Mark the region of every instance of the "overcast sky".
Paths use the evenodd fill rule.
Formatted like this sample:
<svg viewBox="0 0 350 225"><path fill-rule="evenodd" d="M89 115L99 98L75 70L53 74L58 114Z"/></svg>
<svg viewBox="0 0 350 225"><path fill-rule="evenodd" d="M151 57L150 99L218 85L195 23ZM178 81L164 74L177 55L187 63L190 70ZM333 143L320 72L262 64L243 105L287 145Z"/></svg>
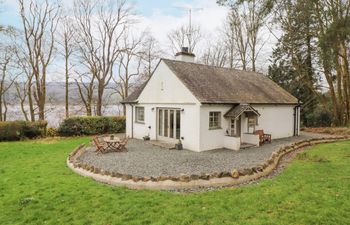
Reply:
<svg viewBox="0 0 350 225"><path fill-rule="evenodd" d="M215 39L215 35L226 17L228 10L227 8L217 5L215 0L131 0L130 3L134 5L134 9L141 17L139 26L140 30L149 30L160 43L163 49L167 50L169 45L167 38L167 33L171 30L176 28L184 24L188 24L188 12L182 7L188 7L200 9L201 10L195 10L192 17L193 23L200 25L205 36L206 40L202 42L202 46L211 39ZM6 25L11 25L22 29L17 7L17 0L2 0L3 2L0 15L0 23ZM266 43L262 51L258 61L258 66L260 71L266 71L272 51L272 48L276 42L275 38L268 34L264 36ZM68 6L72 4L73 0L61 0L62 4Z"/></svg>

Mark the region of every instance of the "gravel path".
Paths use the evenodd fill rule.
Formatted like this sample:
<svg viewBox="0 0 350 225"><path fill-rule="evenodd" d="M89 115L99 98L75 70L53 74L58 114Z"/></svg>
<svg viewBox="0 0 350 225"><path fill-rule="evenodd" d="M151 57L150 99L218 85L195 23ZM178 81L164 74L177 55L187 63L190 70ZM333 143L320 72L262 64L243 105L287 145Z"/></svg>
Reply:
<svg viewBox="0 0 350 225"><path fill-rule="evenodd" d="M273 140L272 144L266 144L260 147L255 147L237 151L238 152L225 149L221 149L198 153L186 150L179 151L166 149L152 145L150 143L135 139L129 140L128 146L128 152L100 154L98 155L94 152L94 148L88 148L86 152L79 157L78 160L102 169L110 171L138 176L161 176L187 174L211 173L215 172L230 171L235 168L238 169L252 167L263 163L270 157L272 152L278 149L284 145L307 139L318 137L325 137L330 135L322 135L302 132L301 136L282 139Z"/></svg>

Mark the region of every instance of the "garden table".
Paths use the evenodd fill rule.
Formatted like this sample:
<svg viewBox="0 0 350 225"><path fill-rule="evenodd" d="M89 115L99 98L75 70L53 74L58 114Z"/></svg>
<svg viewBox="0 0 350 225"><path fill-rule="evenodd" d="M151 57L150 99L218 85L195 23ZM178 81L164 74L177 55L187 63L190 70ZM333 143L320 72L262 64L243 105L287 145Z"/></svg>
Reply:
<svg viewBox="0 0 350 225"><path fill-rule="evenodd" d="M118 137L114 137L112 140L111 137L106 137L104 138L103 139L106 144L107 144L107 148L113 150L118 150L119 142L120 144L120 139Z"/></svg>

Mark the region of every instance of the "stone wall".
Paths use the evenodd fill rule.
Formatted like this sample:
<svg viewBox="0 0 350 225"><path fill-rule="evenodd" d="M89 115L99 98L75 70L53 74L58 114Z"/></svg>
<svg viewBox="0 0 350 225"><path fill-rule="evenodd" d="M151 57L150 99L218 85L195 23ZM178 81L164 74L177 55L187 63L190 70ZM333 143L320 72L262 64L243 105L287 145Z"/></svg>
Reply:
<svg viewBox="0 0 350 225"><path fill-rule="evenodd" d="M205 173L198 175L180 174L176 176L143 177L135 176L113 172L103 170L79 161L78 158L85 150L85 146L81 145L74 150L69 156L67 162L69 167L82 175L91 177L96 180L109 184L126 186L134 189L137 188L146 188L150 187L153 189L170 189L193 188L206 187L229 186L245 183L265 176L272 172L277 167L280 160L284 155L293 151L318 144L331 143L339 141L350 140L350 136L338 136L332 137L305 140L289 145L284 146L272 153L270 158L262 164L251 168L247 168L238 170L234 168L230 171L220 171L209 174Z"/></svg>

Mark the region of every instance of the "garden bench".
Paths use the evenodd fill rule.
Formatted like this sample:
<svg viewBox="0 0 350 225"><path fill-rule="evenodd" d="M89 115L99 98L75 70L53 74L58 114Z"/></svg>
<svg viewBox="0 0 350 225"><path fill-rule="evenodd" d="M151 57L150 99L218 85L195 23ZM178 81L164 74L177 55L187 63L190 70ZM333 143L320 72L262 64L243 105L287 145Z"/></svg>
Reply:
<svg viewBox="0 0 350 225"><path fill-rule="evenodd" d="M257 130L253 133L259 135L259 146L260 146L265 143L267 143L265 142L271 143L272 138L271 134L266 134L265 135L264 130Z"/></svg>

